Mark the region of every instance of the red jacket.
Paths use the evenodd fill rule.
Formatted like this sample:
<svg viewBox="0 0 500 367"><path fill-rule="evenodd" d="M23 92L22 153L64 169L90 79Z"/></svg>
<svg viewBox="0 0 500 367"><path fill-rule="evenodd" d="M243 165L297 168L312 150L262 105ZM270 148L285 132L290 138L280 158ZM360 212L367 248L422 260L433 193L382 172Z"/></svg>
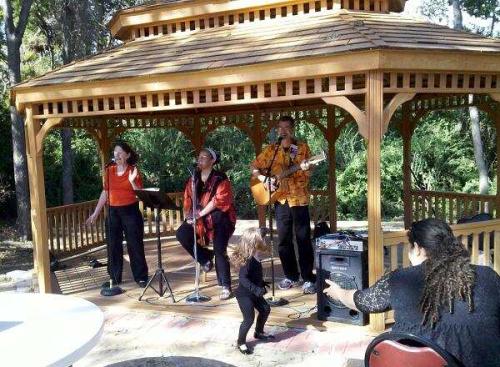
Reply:
<svg viewBox="0 0 500 367"><path fill-rule="evenodd" d="M236 222L236 213L234 205L234 201L230 182L228 178L224 173L214 170L212 170L206 182L202 183L200 171L196 173L195 177L197 197L197 211L202 210L210 201L214 201L216 209L203 217L197 220L197 229L198 241L201 243L206 242L207 239L213 239L214 231L214 226L219 225L220 216L216 215L217 212L226 213L229 220L233 225L231 235L234 230L234 226ZM184 192L184 212L186 217L192 217L192 192L191 177L187 180Z"/></svg>

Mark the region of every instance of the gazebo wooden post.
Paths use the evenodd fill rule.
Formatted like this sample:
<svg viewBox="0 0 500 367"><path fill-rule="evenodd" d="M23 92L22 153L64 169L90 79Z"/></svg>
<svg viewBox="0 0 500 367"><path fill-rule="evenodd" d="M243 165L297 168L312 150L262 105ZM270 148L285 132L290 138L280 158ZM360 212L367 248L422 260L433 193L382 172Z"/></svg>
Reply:
<svg viewBox="0 0 500 367"><path fill-rule="evenodd" d="M368 214L368 250L369 272L369 284L372 285L382 276L384 271L383 254L383 242L381 216L381 143L383 135L384 126L383 85L383 73L379 71L369 71L368 84L366 99L366 113L368 128L368 147L367 166L368 180L367 204ZM385 329L385 324L384 313L370 315L370 325L373 330L382 331Z"/></svg>
<svg viewBox="0 0 500 367"><path fill-rule="evenodd" d="M338 138L338 133L335 122L336 122L336 118L335 114L336 110L335 106L327 106L327 134L326 138L328 143L328 162L329 166L328 179L329 208L330 227L333 233L337 231L337 212L336 208L337 204L336 187L336 142Z"/></svg>
<svg viewBox="0 0 500 367"><path fill-rule="evenodd" d="M35 261L37 265L37 272L39 289L40 293L51 293L50 268L46 206L45 189L43 159L43 135L39 135L41 128L40 124L33 119L32 105L27 105L25 110L26 144L27 158L29 173L30 196L31 206L31 217L33 237L33 244Z"/></svg>
<svg viewBox="0 0 500 367"><path fill-rule="evenodd" d="M253 132L252 141L254 142L255 154L256 158L260 154L262 150L263 140L262 125L261 114L258 110L253 114L254 118L254 123L255 129ZM257 208L259 227L266 227L266 211L267 207L263 205L258 205Z"/></svg>
<svg viewBox="0 0 500 367"><path fill-rule="evenodd" d="M195 156L197 156L202 148L204 143L204 137L202 136L201 121L200 117L196 114L194 117L194 126L193 139L192 143L195 150Z"/></svg>
<svg viewBox="0 0 500 367"><path fill-rule="evenodd" d="M497 102L497 107L494 115L496 131L496 146L497 158L496 175L497 181L496 204L496 219L500 218L500 102Z"/></svg>
<svg viewBox="0 0 500 367"><path fill-rule="evenodd" d="M500 140L499 136L500 128L500 93L495 93L490 96L497 102L496 107L494 113L490 114L494 121L496 129L496 140L497 162L496 170L497 186L496 198L495 202L496 210L496 219L500 218L500 158ZM494 253L498 254L500 250L500 233L497 231L495 231L494 246ZM493 266L494 270L498 273L500 273L500 260L497 255L494 259Z"/></svg>
<svg viewBox="0 0 500 367"><path fill-rule="evenodd" d="M101 172L104 172L106 164L108 163L109 155L111 147L110 144L111 144L108 132L108 128L104 125L102 125L99 130L100 130L99 138L98 140L99 154L101 162ZM104 181L104 174L102 178Z"/></svg>
<svg viewBox="0 0 500 367"><path fill-rule="evenodd" d="M413 213L411 191L411 150L412 128L410 118L410 110L408 105L406 102L402 107L402 129L403 151L403 192L404 214L404 224L405 228L409 228L413 220Z"/></svg>

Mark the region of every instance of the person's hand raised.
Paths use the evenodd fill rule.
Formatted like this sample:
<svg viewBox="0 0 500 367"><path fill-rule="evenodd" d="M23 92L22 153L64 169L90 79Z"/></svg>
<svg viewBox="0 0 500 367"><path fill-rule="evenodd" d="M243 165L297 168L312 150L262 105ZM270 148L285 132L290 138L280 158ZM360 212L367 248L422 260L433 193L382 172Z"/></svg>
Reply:
<svg viewBox="0 0 500 367"><path fill-rule="evenodd" d="M128 178L130 183L133 184L135 181L138 175L138 171L136 167L134 167L134 169L129 172L129 174Z"/></svg>

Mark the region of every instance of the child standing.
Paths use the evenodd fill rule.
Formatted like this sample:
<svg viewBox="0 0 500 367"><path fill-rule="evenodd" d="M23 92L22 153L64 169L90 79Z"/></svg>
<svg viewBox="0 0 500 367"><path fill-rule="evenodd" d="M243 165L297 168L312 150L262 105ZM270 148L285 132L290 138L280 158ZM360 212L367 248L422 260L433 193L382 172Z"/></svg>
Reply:
<svg viewBox="0 0 500 367"><path fill-rule="evenodd" d="M265 283L263 279L263 271L260 259L262 254L269 251L258 229L254 228L250 228L243 232L240 242L234 251L231 257L231 261L236 267L240 267L239 274L239 285L235 292L237 301L243 316L243 321L240 326L237 343L237 347L240 352L244 354L251 354L252 350L246 345L246 336L254 321L255 315L254 309L258 311L258 315L255 329L254 338L262 340L269 340L275 337L264 332L264 326L270 312L270 306L263 297L266 292Z"/></svg>

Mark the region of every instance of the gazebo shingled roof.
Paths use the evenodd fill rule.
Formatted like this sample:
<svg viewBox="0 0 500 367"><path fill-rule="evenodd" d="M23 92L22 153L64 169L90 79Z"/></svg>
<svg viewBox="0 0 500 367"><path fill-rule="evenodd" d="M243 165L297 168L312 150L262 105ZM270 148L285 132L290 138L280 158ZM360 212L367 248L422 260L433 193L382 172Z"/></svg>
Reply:
<svg viewBox="0 0 500 367"><path fill-rule="evenodd" d="M244 26L234 25L189 34L178 33L140 41L132 41L89 58L63 67L57 70L18 85L17 88L124 78L213 69L303 58L314 56L327 56L358 51L384 49L404 49L428 51L448 51L494 53L500 53L500 40L486 38L473 34L454 30L417 19L390 14L370 14L343 10L333 14L324 14L280 19L266 22L250 23Z"/></svg>
<svg viewBox="0 0 500 367"><path fill-rule="evenodd" d="M115 135L129 127L173 127L182 131L197 150L202 146L205 134L223 124L236 126L248 134L258 153L278 114L298 111L320 130L328 143L328 159L335 163L335 142L345 124L354 121L367 142L368 166L367 200L369 247L369 277L371 284L384 273L384 243L398 244L405 235L385 236L381 229L381 183L380 152L383 136L395 111L401 109L399 124L403 138L405 224L411 223L413 203L410 170L410 148L412 132L419 118L432 109L476 105L486 109L500 129L500 41L450 29L420 20L395 14L389 14L389 10L401 10L405 1L379 0L322 0L318 1L278 0L233 1L195 0L148 5L120 11L110 22L111 31L126 41L123 45L71 64L15 86L11 93L20 111L25 115L34 244L41 292L50 290L47 213L45 197L43 163L43 139L50 129L56 127L84 128L98 140L103 166L107 160L110 144ZM328 190L330 222L336 224L336 180L334 163L329 170ZM486 200L500 212L500 185L496 197L466 198L472 200ZM383 329L386 319L384 315L376 315L371 318L373 328ZM500 243L500 222L492 222L488 230L497 232ZM500 244L495 258L495 269L500 272ZM496 177L500 183L500 162ZM397 258L397 251L391 251L391 258ZM497 150L500 157L500 143L497 139Z"/></svg>

